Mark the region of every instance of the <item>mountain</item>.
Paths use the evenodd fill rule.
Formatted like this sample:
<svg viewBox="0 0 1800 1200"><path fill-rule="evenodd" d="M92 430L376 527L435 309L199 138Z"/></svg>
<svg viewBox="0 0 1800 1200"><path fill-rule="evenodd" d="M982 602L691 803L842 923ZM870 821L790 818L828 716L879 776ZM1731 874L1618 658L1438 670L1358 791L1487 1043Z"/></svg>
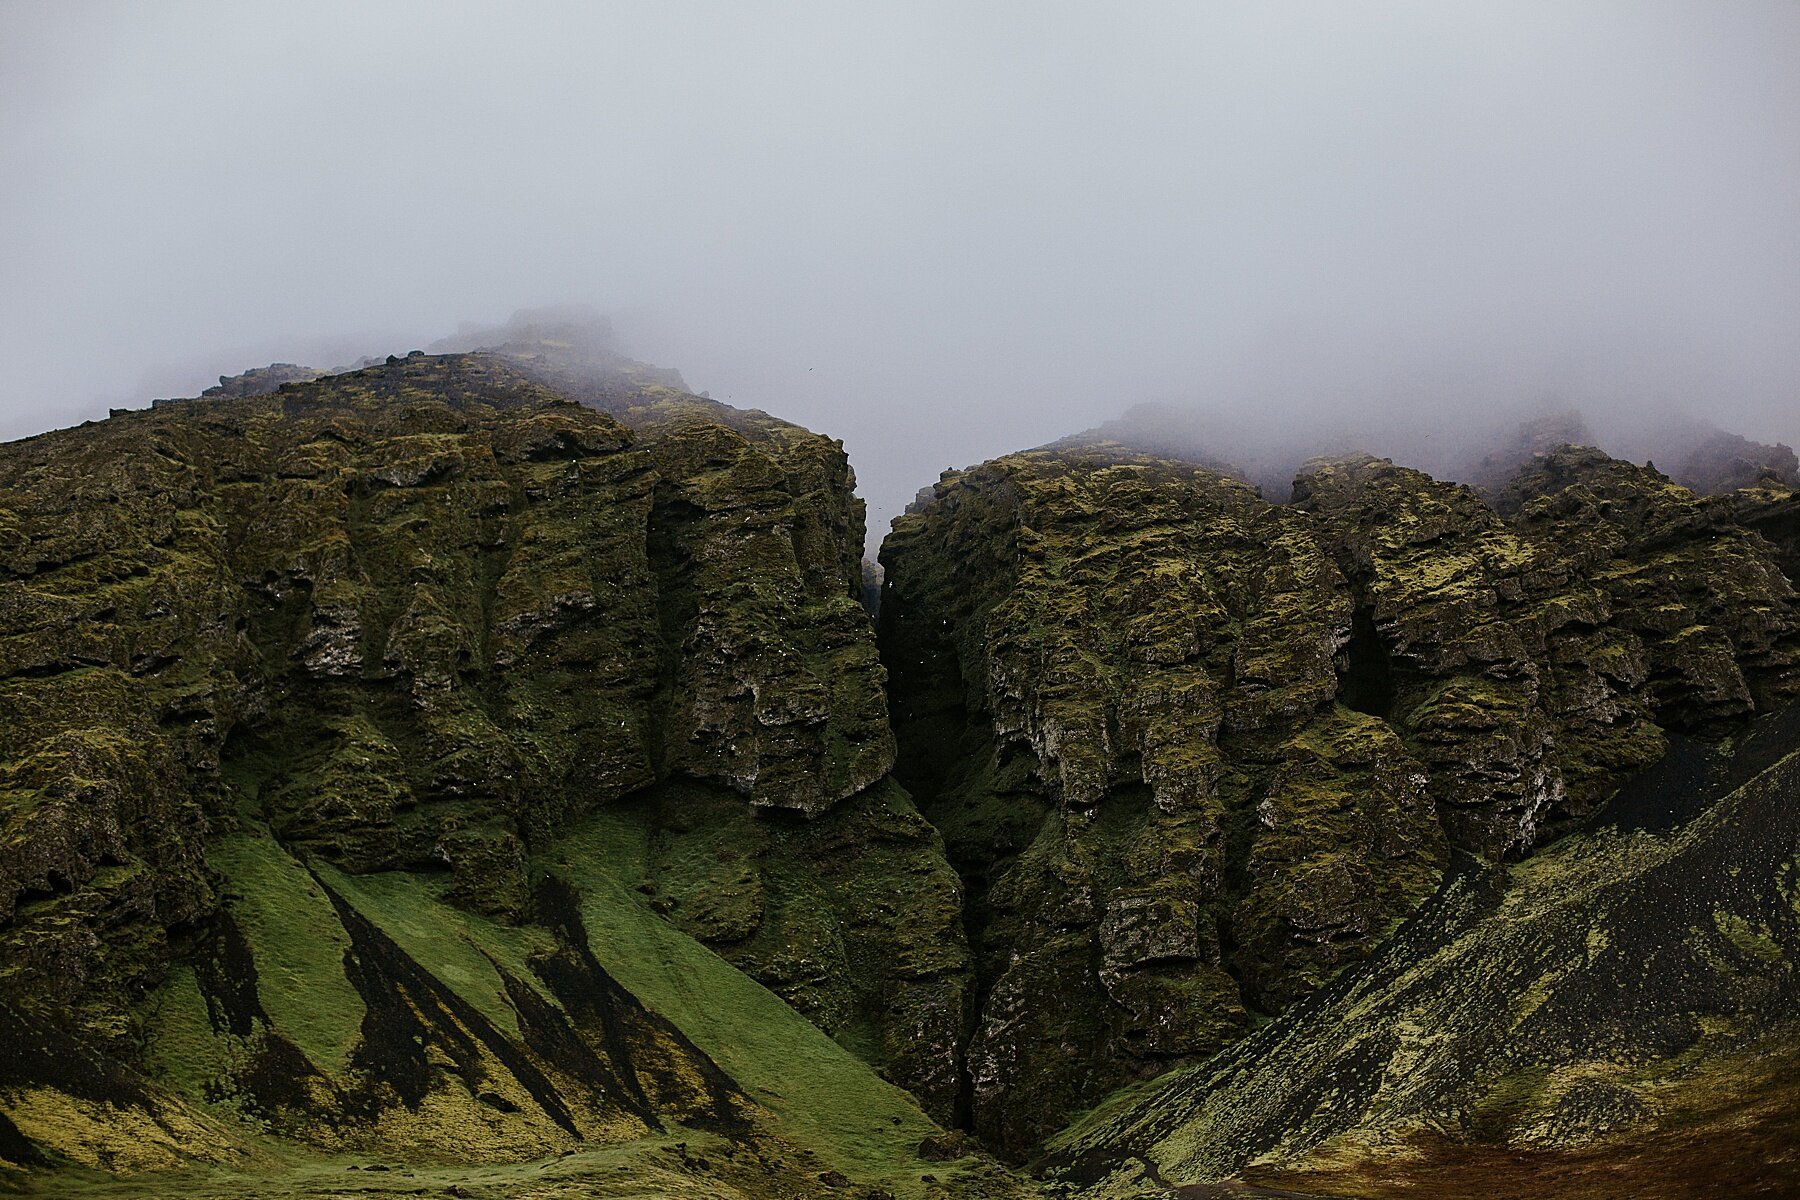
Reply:
<svg viewBox="0 0 1800 1200"><path fill-rule="evenodd" d="M1717 737L1800 695L1800 613L1777 551L1729 502L1699 498L1649 470L1576 449L1550 456L1513 482L1510 521L1468 489L1367 457L1314 464L1282 506L1208 467L1137 455L1113 443L1063 444L950 475L887 539L881 620L902 781L937 828L968 887L978 1015L969 1053L974 1129L1002 1152L1025 1157L1065 1122L1125 1085L1228 1046L1373 952L1472 858L1498 869L1587 820L1626 781L1664 757L1672 735ZM1785 491L1756 502L1765 521L1800 502Z"/></svg>
<svg viewBox="0 0 1800 1200"><path fill-rule="evenodd" d="M1101 1196L1165 1195L1164 1183L1244 1174L1260 1183L1331 1195L1383 1195L1382 1183L1404 1178L1413 1196L1791 1196L1800 1166L1800 1003L1796 849L1800 849L1800 708L1790 707L1727 752L1680 738L1664 763L1620 792L1589 830L1563 838L1504 874L1472 859L1460 860L1442 888L1366 963L1222 1055L1114 1100L1059 1138L1045 1168Z"/></svg>
<svg viewBox="0 0 1800 1200"><path fill-rule="evenodd" d="M335 373L275 363L207 393L0 447L0 1186L38 1194L298 1195L1140 1196L1249 1179L1297 1193L1458 1195L1523 1163L1569 1195L1794 1188L1800 872L1800 497L1774 472L1720 496L1551 437L1478 492L1366 454L1309 462L1280 504L1205 456L1085 435L946 475L896 522L875 568L862 560L864 513L840 442L690 393L677 373L627 359L603 324L549 311Z"/></svg>
<svg viewBox="0 0 1800 1200"><path fill-rule="evenodd" d="M4 506L5 838L0 1015L12 1053L0 1070L0 1154L20 1165L57 1161L104 1171L266 1160L270 1137L328 1152L496 1161L700 1132L726 1146L687 1173L754 1196L773 1178L887 1179L937 1127L876 1066L940 1111L967 969L953 877L934 833L886 776L893 752L873 634L859 601L862 510L840 445L769 418L735 413L652 382L631 395L638 430L535 382L498 355L417 355L252 397L171 404L16 443L0 451Z"/></svg>

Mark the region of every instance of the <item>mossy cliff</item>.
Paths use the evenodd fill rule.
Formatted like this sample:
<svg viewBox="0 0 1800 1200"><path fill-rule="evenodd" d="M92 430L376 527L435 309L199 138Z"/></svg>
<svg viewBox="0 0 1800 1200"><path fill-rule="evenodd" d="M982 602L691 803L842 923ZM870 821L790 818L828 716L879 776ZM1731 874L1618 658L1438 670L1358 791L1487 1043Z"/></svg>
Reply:
<svg viewBox="0 0 1800 1200"><path fill-rule="evenodd" d="M604 811L644 849L615 890L676 939L701 938L898 1080L947 1110L966 971L955 882L934 834L886 777L894 753L872 631L859 601L862 513L841 445L758 414L738 414L651 380L631 394L633 428L534 381L498 355L414 356L261 395L171 404L0 448L0 756L6 825L0 848L0 997L10 1038L36 1049L8 1067L4 1156L60 1155L92 1165L132 1165L119 1146L141 1135L174 1157L219 1158L235 1136L212 1108L313 1144L482 1155L638 1136L670 1120L728 1129L759 1121L746 1083L689 1040L687 1014L651 1012L613 981L576 915L582 901L557 848ZM893 1118L917 1140L932 1127L899 1091ZM106 1134L107 1103L143 1113ZM830 1069L878 1081L843 1053Z"/></svg>
<svg viewBox="0 0 1800 1200"><path fill-rule="evenodd" d="M1800 1098L1778 1085L1795 997L1800 499L1776 477L1712 498L1588 449L1539 446L1486 496L1371 457L1313 463L1278 505L1221 469L1077 439L947 475L894 527L877 572L862 563L863 511L840 443L688 392L676 374L620 359L602 330L547 318L332 376L284 366L223 381L216 394L0 446L0 1182L53 1192L292 1195L443 1190L455 1195L898 1196L1139 1195L1243 1173L1357 1193L1402 1159L1455 1173L1496 1154L1555 1154L1704 1129L1746 1159L1800 1126ZM1049 1148L1042 1188L1000 1167L953 1124L1020 1161ZM879 578L879 630L863 605Z"/></svg>
<svg viewBox="0 0 1800 1200"><path fill-rule="evenodd" d="M1233 1177L1325 1195L1673 1196L1790 1195L1800 1172L1795 1150L1800 1129L1800 968L1800 709L1789 707L1728 749L1682 740L1660 766L1630 782L1583 832L1558 840L1506 874L1467 858L1442 888L1371 960L1221 1056L1112 1099L1054 1142L1042 1170L1094 1197L1165 1196L1169 1186Z"/></svg>
<svg viewBox="0 0 1800 1200"><path fill-rule="evenodd" d="M1502 861L1581 819L1633 773L1663 755L1668 730L1713 734L1800 689L1800 618L1776 548L1740 521L1729 500L1702 500L1649 471L1574 449L1541 460L1514 484L1510 521L1470 491L1373 458L1318 464L1296 483L1294 503L1276 506L1221 472L1104 446L1063 444L947 475L885 543L881 635L900 750L898 776L939 830L967 884L978 995L968 1054L968 1112L981 1135L1018 1154L1123 1083L1226 1046L1363 957L1436 889L1453 852Z"/></svg>

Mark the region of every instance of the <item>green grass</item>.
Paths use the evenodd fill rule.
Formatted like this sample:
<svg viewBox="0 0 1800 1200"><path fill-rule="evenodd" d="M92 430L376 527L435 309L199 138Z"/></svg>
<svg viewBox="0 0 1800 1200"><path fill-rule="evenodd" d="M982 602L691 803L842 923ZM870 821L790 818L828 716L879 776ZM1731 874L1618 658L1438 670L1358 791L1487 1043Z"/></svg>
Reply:
<svg viewBox="0 0 1800 1200"><path fill-rule="evenodd" d="M657 917L613 873L636 880L634 861L640 841L630 821L604 812L557 843L553 869L576 886L583 896L582 914L597 959L647 1006L667 1017L782 1122L784 1134L799 1145L815 1149L821 1162L856 1178L884 1178L897 1195L922 1195L912 1167L946 1178L958 1172L958 1164L921 1164L913 1158L918 1143L936 1130L907 1093L881 1080L861 1061L763 987Z"/></svg>
<svg viewBox="0 0 1800 1200"><path fill-rule="evenodd" d="M248 1169L199 1166L117 1179L77 1169L33 1181L46 1194L92 1196L317 1196L442 1193L453 1185L467 1196L752 1197L825 1194L819 1176L832 1170L906 1198L1031 1195L1031 1185L981 1158L934 1164L915 1158L919 1142L938 1131L912 1100L774 995L653 913L620 879L636 881L645 849L641 823L615 809L561 839L542 863L577 887L593 951L603 966L647 1006L672 1021L764 1110L752 1148L688 1128L552 1159L510 1164L439 1164L394 1160L391 1171L365 1171L378 1157L322 1151L249 1133L259 1153ZM361 1026L362 1003L342 971L345 935L320 884L257 825L216 842L211 863L226 877L230 909L256 955L260 999L278 1028L328 1069L342 1069ZM450 878L394 872L352 876L320 864L318 877L504 1031L518 1029L496 965L536 987L528 957L553 943L547 930L498 923L441 902ZM183 968L161 990L152 1024L152 1056L164 1081L193 1096L232 1066L233 1043L214 1034L192 972Z"/></svg>
<svg viewBox="0 0 1800 1200"><path fill-rule="evenodd" d="M515 1039L519 1036L518 1018L507 998L497 962L516 978L536 988L549 1004L557 1003L538 982L527 961L532 952L553 950L555 941L546 931L528 926L508 926L440 901L452 882L449 875L425 876L399 871L352 876L322 864L317 869L324 880L409 955L476 1008L499 1029Z"/></svg>
<svg viewBox="0 0 1800 1200"><path fill-rule="evenodd" d="M350 943L327 897L304 868L261 827L246 823L246 832L220 839L208 847L208 863L227 878L226 900L255 956L258 975L258 996L273 1024L316 1064L333 1074L343 1071L360 1032L364 1007L359 995L344 973L343 956Z"/></svg>

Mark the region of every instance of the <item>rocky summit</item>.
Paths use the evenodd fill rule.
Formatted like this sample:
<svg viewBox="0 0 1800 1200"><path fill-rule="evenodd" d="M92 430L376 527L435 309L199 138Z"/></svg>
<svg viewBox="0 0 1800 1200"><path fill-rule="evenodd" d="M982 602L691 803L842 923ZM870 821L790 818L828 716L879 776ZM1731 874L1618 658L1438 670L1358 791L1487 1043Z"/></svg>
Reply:
<svg viewBox="0 0 1800 1200"><path fill-rule="evenodd" d="M881 1197L1239 1195L1792 1195L1800 1185L1800 501L1788 463L1720 439L1682 468L1689 482L1536 433L1488 458L1480 491L1367 455L1311 461L1277 503L1218 461L1086 435L944 475L863 562L864 510L840 442L689 393L680 376L620 356L606 331L543 318L334 373L275 363L187 399L0 446L0 1186L32 1194Z"/></svg>
<svg viewBox="0 0 1800 1200"><path fill-rule="evenodd" d="M1671 736L1720 736L1800 695L1800 611L1777 549L1723 500L1701 498L1651 471L1575 448L1544 456L1510 485L1505 517L1468 489L1372 458L1313 464L1281 506L1217 471L1100 445L1018 454L945 479L886 542L882 632L903 782L936 826L967 889L977 1000L967 1058L973 1128L1000 1151L1026 1157L1061 1125L1123 1086L1232 1044L1370 955L1473 860L1498 871L1588 820L1623 784L1667 755ZM1745 503L1792 514L1796 497L1781 491Z"/></svg>

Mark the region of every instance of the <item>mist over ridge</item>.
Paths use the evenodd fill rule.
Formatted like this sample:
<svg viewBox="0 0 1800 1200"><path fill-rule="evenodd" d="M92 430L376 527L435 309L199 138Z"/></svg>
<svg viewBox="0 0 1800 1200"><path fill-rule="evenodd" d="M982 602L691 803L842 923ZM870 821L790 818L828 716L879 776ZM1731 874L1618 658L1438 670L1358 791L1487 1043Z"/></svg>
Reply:
<svg viewBox="0 0 1800 1200"><path fill-rule="evenodd" d="M1787 442L1762 442L1716 424L1700 413L1670 403L1598 410L1593 416L1549 393L1529 403L1497 393L1490 401L1462 408L1413 397L1358 410L1309 408L1290 397L1267 395L1258 403L1135 403L1094 425L1032 447L1013 445L995 454L1036 448L1065 449L1079 455L1109 448L1199 464L1253 484L1268 501L1286 503L1297 478L1322 462L1373 455L1437 478L1471 486L1493 503L1534 458L1568 446L1594 447L1629 462L1644 463L1701 494L1757 486L1800 488L1800 462ZM679 369L637 360L610 317L584 304L523 308L498 324L463 322L455 333L402 353L409 355L497 354L526 376L603 410L635 407L645 385L718 399L690 384ZM363 354L331 368L281 362L221 376L199 399L266 394L282 387L383 362L381 354ZM929 501L933 479L922 475L914 493L861 490L872 514L882 519ZM866 558L874 560L889 523L884 519L868 524ZM944 469L943 476L954 476L974 462ZM155 405L185 402L180 397L156 399ZM813 431L836 437L829 426Z"/></svg>

